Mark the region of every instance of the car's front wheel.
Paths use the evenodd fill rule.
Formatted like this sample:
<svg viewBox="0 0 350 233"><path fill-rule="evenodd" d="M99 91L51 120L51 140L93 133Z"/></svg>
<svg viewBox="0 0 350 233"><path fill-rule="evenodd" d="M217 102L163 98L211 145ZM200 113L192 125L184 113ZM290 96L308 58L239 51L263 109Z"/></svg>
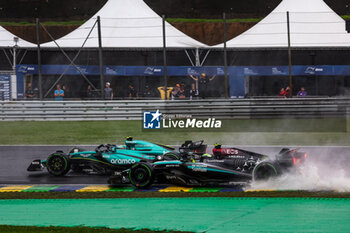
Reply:
<svg viewBox="0 0 350 233"><path fill-rule="evenodd" d="M140 163L136 164L132 167L131 168L129 172L129 177L130 181L135 187L140 188L146 188L152 185L154 180L154 173L153 169L151 165L147 163Z"/></svg>
<svg viewBox="0 0 350 233"><path fill-rule="evenodd" d="M70 169L70 160L68 157L68 156L61 152L58 152L51 154L46 161L46 166L49 173L55 176L63 176L68 173L68 172Z"/></svg>

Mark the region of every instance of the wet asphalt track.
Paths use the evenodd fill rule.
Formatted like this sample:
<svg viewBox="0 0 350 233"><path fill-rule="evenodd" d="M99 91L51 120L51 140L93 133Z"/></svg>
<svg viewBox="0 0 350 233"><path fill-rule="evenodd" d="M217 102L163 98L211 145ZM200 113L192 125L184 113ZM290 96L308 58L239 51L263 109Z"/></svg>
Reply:
<svg viewBox="0 0 350 233"><path fill-rule="evenodd" d="M70 173L64 177L56 177L49 175L46 171L40 172L27 172L27 168L33 159L45 159L49 154L58 150L68 151L73 146L0 146L0 184L106 184L107 180L107 176L78 174ZM339 168L343 168L350 176L350 147L302 147L302 150L309 154L308 160L313 161L322 161L321 166L326 166L330 165L336 169ZM250 150L252 151L269 155L276 155L282 147L280 146L252 146L248 147L244 146L239 148ZM94 146L79 146L88 149L94 149ZM210 147L208 151L212 150Z"/></svg>

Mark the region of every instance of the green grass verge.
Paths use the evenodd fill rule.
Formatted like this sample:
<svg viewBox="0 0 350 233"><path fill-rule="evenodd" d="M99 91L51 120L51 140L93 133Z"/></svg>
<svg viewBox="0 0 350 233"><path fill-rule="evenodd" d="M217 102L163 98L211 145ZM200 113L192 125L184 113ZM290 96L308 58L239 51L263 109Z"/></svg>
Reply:
<svg viewBox="0 0 350 233"><path fill-rule="evenodd" d="M0 225L0 232L7 233L135 233L133 232L142 233L160 232L174 233L181 232L179 231L155 231L144 229L140 230L126 229L125 228L121 229L98 228L84 227L45 227L23 226L16 226Z"/></svg>
<svg viewBox="0 0 350 233"><path fill-rule="evenodd" d="M350 15L345 15L341 16L344 20L346 20L350 19Z"/></svg>
<svg viewBox="0 0 350 233"><path fill-rule="evenodd" d="M52 122L48 121L44 122L0 122L0 144L3 145L70 145L113 143L119 144L123 142L126 136L132 136L136 139L172 145L178 145L189 139L194 140L198 140L202 139L209 144L220 143L234 145L341 145L348 146L350 141L350 135L349 130L346 125L346 120L336 119L265 119L243 120L229 120L224 122L225 131L213 130L209 131L177 130L142 130L141 121L72 121Z"/></svg>
<svg viewBox="0 0 350 233"><path fill-rule="evenodd" d="M248 192L147 192L135 191L133 192L6 192L0 193L0 200L23 199L99 199L130 198L201 198L199 197L212 198L222 197L229 198L279 198L283 197L288 198L350 198L350 193L340 192L331 192L323 191L325 192L301 191L270 191Z"/></svg>

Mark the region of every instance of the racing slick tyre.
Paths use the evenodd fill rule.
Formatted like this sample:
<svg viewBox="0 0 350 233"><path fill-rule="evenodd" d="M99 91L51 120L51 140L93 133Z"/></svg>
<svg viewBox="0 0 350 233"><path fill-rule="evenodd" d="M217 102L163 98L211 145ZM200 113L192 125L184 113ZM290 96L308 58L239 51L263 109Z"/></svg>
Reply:
<svg viewBox="0 0 350 233"><path fill-rule="evenodd" d="M180 160L180 154L175 152L168 152L163 155L163 159L168 161L175 160Z"/></svg>
<svg viewBox="0 0 350 233"><path fill-rule="evenodd" d="M253 181L262 181L267 180L271 178L277 177L279 174L279 170L277 166L274 163L270 162L262 162L255 166L255 167L253 171Z"/></svg>
<svg viewBox="0 0 350 233"><path fill-rule="evenodd" d="M132 184L133 185L138 188L146 188L152 185L154 181L154 172L152 166L148 163L141 162L141 163L136 164L130 168L129 175L129 179Z"/></svg>
<svg viewBox="0 0 350 233"><path fill-rule="evenodd" d="M70 166L71 166L69 157L65 154L61 152L58 152L51 154L46 161L46 166L48 171L51 175L58 176L64 176L70 170Z"/></svg>

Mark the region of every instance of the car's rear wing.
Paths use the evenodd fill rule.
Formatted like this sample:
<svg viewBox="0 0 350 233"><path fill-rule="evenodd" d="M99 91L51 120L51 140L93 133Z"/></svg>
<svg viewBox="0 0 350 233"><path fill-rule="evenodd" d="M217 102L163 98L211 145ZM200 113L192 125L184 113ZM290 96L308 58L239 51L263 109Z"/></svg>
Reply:
<svg viewBox="0 0 350 233"><path fill-rule="evenodd" d="M299 151L299 148L295 149L284 148L276 155L276 159L279 163L283 165L290 166L297 165L303 163L307 157L307 154L304 152Z"/></svg>

